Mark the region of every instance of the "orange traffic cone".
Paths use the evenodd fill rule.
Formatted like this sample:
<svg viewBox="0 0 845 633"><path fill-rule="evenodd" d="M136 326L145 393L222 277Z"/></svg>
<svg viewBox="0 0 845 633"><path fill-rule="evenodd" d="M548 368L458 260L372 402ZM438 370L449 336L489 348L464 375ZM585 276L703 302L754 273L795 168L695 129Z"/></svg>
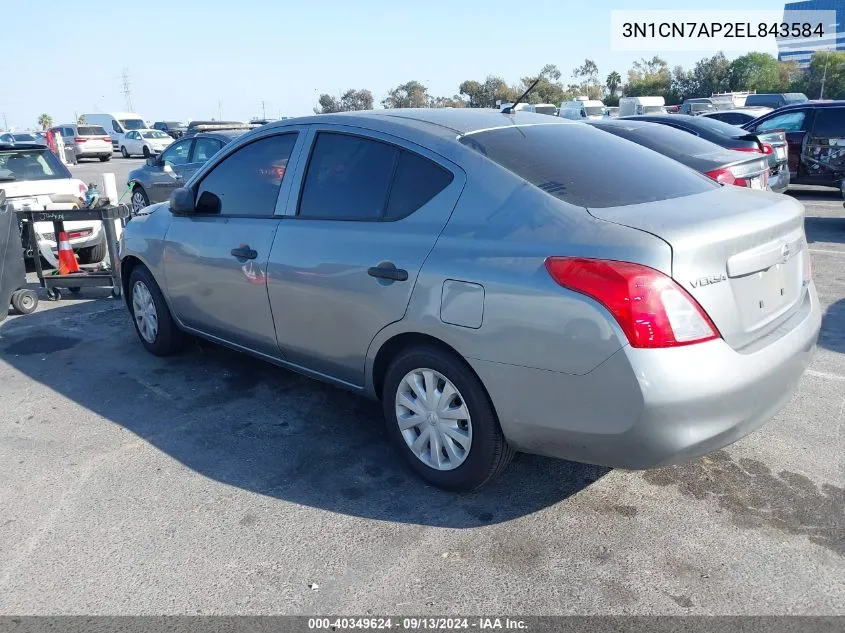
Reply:
<svg viewBox="0 0 845 633"><path fill-rule="evenodd" d="M75 255L69 243L67 233L65 232L60 232L58 238L59 243L58 248L58 267L59 275L66 275L74 273L79 273L80 271Z"/></svg>

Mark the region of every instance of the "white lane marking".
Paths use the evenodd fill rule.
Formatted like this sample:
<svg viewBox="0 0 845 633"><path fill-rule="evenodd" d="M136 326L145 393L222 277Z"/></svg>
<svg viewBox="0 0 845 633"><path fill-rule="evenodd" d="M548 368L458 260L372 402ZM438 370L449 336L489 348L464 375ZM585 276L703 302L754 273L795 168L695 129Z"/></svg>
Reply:
<svg viewBox="0 0 845 633"><path fill-rule="evenodd" d="M829 372L809 369L805 372L811 376L823 378L840 381L845 381L845 375L842 375Z"/></svg>
<svg viewBox="0 0 845 633"><path fill-rule="evenodd" d="M169 393L163 389L144 380L140 378L134 376L130 378L139 384L156 395L167 400L173 400L173 396Z"/></svg>
<svg viewBox="0 0 845 633"><path fill-rule="evenodd" d="M812 249L807 249L812 253L830 254L839 255L845 255L845 250L841 251L837 250L821 249L814 249L810 248Z"/></svg>

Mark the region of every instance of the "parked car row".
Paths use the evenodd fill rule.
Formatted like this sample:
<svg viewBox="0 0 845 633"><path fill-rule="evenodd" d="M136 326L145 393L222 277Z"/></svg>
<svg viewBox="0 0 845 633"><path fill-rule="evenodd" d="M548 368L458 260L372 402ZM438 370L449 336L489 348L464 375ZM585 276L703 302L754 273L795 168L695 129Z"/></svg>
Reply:
<svg viewBox="0 0 845 633"><path fill-rule="evenodd" d="M224 140L206 131L177 142L136 176L153 190L158 160L185 175L167 201L145 207L125 226L120 251L124 296L140 343L155 356L177 354L188 335L198 336L381 401L389 439L408 466L433 486L456 490L476 489L498 475L517 450L613 467L648 468L683 461L729 444L763 425L788 401L811 358L820 327L820 307L811 275L802 204L792 198L749 186L729 186L713 172L728 171L734 180L766 182L771 154L755 131L728 137L760 151L726 149L697 134L644 117L583 123L521 111L507 115L484 109L412 109L331 114L281 121Z"/></svg>

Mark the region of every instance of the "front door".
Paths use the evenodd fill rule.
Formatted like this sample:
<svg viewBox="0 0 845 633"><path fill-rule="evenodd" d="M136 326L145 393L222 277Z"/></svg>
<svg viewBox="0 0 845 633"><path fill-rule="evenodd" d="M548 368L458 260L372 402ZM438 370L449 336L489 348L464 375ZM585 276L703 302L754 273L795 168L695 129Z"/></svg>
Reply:
<svg viewBox="0 0 845 633"><path fill-rule="evenodd" d="M806 109L794 110L781 114L777 114L766 119L756 126L753 132L757 134L784 129L788 146L788 162L792 182L797 183L806 180L805 157L806 148L805 143L806 134L812 123L812 110Z"/></svg>
<svg viewBox="0 0 845 633"><path fill-rule="evenodd" d="M147 194L151 203L166 201L173 190L182 186L188 179L185 172L188 165L191 147L193 140L189 138L171 144L158 158L155 164L147 168L149 179Z"/></svg>
<svg viewBox="0 0 845 633"><path fill-rule="evenodd" d="M262 137L241 147L218 163L194 187L197 213L183 217L174 217L166 234L164 260L165 277L174 314L186 326L212 337L274 357L279 356L267 289L266 267L271 248L280 220L276 208L287 162L297 141L297 132Z"/></svg>
<svg viewBox="0 0 845 633"><path fill-rule="evenodd" d="M297 171L293 190L288 215L281 223L270 255L268 289L280 348L287 361L353 385L363 385L366 352L375 335L384 327L403 318L419 271L451 214L466 178L459 168L434 155L389 136L341 126L323 126L310 132L314 139L308 164Z"/></svg>

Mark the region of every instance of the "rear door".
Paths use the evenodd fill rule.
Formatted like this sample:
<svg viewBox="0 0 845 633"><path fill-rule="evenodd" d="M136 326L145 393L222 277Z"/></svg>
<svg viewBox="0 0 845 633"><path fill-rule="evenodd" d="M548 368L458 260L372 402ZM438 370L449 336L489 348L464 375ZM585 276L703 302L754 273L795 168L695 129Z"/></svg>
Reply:
<svg viewBox="0 0 845 633"><path fill-rule="evenodd" d="M813 125L806 144L805 168L807 172L808 180L816 184L839 187L841 181L845 175L845 107L826 107L816 109Z"/></svg>
<svg viewBox="0 0 845 633"><path fill-rule="evenodd" d="M466 178L458 167L427 150L391 136L344 126L321 125L312 127L309 157L296 177L297 185L288 207L288 216L281 223L270 257L268 289L280 348L288 361L357 386L363 384L366 351L376 334L384 327L403 318L420 268L452 213Z"/></svg>
<svg viewBox="0 0 845 633"><path fill-rule="evenodd" d="M792 183L806 182L807 174L805 162L806 156L805 137L812 123L812 109L801 109L773 115L754 126L748 130L759 135L777 130L785 131L788 148L788 162Z"/></svg>

